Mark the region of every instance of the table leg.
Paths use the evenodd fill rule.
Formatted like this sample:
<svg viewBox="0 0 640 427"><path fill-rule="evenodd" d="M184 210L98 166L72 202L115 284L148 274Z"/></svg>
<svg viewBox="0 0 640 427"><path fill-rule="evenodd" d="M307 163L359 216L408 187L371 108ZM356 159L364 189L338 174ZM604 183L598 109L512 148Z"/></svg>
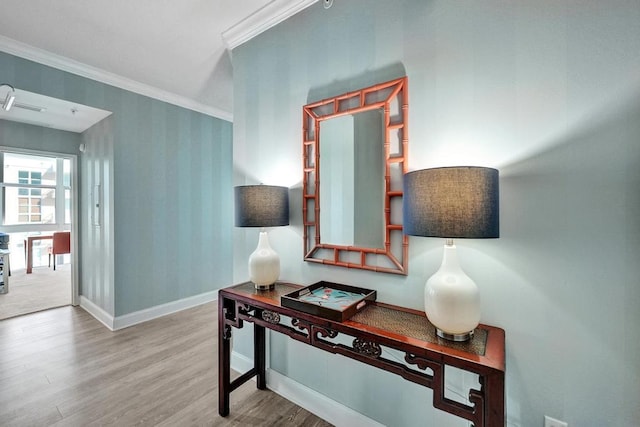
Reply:
<svg viewBox="0 0 640 427"><path fill-rule="evenodd" d="M265 342L266 338L265 327L258 325L254 323L254 367L256 371L256 376L257 388L261 390L266 389L266 378L265 374L266 356Z"/></svg>
<svg viewBox="0 0 640 427"><path fill-rule="evenodd" d="M218 301L218 360L219 364L218 368L219 382L218 386L219 414L224 417L229 414L230 406L230 395L231 391L230 382L230 371L231 331L231 327L225 323L224 302L224 298L220 297Z"/></svg>
<svg viewBox="0 0 640 427"><path fill-rule="evenodd" d="M33 256L33 240L32 240L28 238L27 241L27 259L26 274L31 274L32 272Z"/></svg>
<svg viewBox="0 0 640 427"><path fill-rule="evenodd" d="M504 392L505 388L504 379L504 373L500 372L492 375L485 376L483 383L483 389L486 397L485 406L485 425L488 427L505 427L505 401Z"/></svg>

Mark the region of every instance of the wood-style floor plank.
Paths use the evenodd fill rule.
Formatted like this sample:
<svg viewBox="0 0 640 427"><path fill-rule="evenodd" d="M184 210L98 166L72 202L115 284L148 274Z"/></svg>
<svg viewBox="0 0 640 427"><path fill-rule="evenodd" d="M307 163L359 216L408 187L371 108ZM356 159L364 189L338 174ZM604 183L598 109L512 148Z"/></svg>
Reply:
<svg viewBox="0 0 640 427"><path fill-rule="evenodd" d="M233 392L231 399L231 414L224 419L217 414L217 303L211 303L115 332L110 331L80 308L64 307L0 321L0 425L5 426L233 426L299 426L322 427L331 425L270 391L257 390L254 382L249 382Z"/></svg>

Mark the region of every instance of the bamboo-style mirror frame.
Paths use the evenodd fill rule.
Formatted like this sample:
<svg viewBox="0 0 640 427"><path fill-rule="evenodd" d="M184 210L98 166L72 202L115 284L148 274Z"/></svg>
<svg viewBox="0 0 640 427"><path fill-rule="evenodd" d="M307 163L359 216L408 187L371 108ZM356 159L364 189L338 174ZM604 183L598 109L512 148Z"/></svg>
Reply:
<svg viewBox="0 0 640 427"><path fill-rule="evenodd" d="M304 261L373 271L406 275L408 266L408 238L403 232L401 209L402 201L402 176L407 172L408 138L408 81L406 76L401 78L372 86L303 106L303 197ZM354 114L375 109L382 109L383 113L384 140L379 143L384 144L384 244L382 248L372 248L321 243L320 222L320 125L323 121L337 117ZM400 182L392 182L392 167L395 180ZM392 106L396 108L398 112L391 113ZM392 144L392 136L396 137Z"/></svg>

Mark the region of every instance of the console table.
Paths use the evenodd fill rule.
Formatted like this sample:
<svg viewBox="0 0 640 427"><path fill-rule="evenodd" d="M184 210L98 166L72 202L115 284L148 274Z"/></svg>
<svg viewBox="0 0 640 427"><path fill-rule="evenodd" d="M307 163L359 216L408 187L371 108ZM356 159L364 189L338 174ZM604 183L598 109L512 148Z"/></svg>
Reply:
<svg viewBox="0 0 640 427"><path fill-rule="evenodd" d="M432 389L434 407L472 422L475 427L504 427L505 423L505 363L504 330L494 327L479 324L472 339L461 344L438 338L423 312L376 302L366 307L347 321L341 322L326 319L281 306L280 297L301 288L301 285L278 282L273 290L256 290L250 281L220 290L218 304L219 382L219 415L229 415L230 393L255 375L258 389L266 389L265 364L265 331L268 329L283 333L296 340L332 353L339 354L399 375L405 379ZM234 380L230 379L230 359L232 327L242 328L244 320L254 324L254 367ZM469 390L470 405L452 400L445 396L445 369L447 365L478 374L481 388ZM383 357L382 347L398 350L405 354L405 364ZM340 333L353 338L352 347L332 341Z"/></svg>

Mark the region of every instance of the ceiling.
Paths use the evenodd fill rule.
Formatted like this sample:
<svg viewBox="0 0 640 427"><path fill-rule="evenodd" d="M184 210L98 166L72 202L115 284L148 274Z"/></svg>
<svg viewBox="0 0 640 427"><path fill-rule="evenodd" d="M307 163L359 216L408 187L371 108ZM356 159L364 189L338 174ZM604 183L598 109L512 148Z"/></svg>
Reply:
<svg viewBox="0 0 640 427"><path fill-rule="evenodd" d="M318 0L93 0L87 3L74 0L2 0L2 10L0 14L0 50L64 70L224 119L232 120L233 96L231 49L312 4ZM14 84L7 81L0 75L0 83Z"/></svg>
<svg viewBox="0 0 640 427"><path fill-rule="evenodd" d="M18 89L14 90L5 85L0 87L0 105L4 106L8 91L15 96L15 101L9 111L0 107L0 119L18 122L72 132L81 133L111 114L111 112L38 94Z"/></svg>

